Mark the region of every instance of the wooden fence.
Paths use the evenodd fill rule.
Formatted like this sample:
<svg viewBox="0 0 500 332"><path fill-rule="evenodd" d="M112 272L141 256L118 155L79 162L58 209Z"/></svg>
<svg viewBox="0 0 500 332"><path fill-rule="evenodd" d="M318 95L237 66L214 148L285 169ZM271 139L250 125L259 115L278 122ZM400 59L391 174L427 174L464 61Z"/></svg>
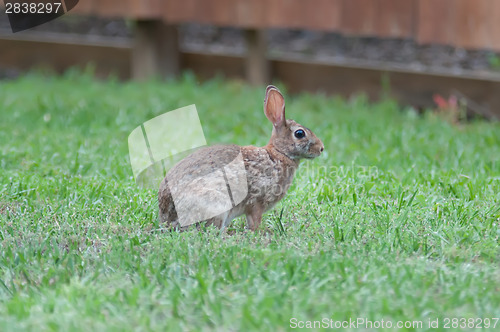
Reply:
<svg viewBox="0 0 500 332"><path fill-rule="evenodd" d="M489 49L500 51L500 0L84 0L72 11L77 14L88 14L110 17L126 17L136 21L135 50L133 54L132 74L136 78L148 77L153 74L159 74L166 76L176 75L180 67L177 39L176 25L190 22L202 23L220 26L240 27L246 30L248 51L246 67L247 79L252 83L262 84L270 79L265 30L269 28L306 29L342 33L347 35L404 38L410 38L419 43L435 43L467 48Z"/></svg>
<svg viewBox="0 0 500 332"><path fill-rule="evenodd" d="M137 19L160 19L172 24L187 22L205 23L221 26L233 26L253 29L278 28L308 29L339 32L354 35L411 38L420 43L438 43L467 48L482 48L500 50L500 1L496 0L139 0L85 0L80 2L75 9L76 13L126 17Z"/></svg>
<svg viewBox="0 0 500 332"><path fill-rule="evenodd" d="M328 64L269 58L267 50L266 28L306 29L342 33L347 35L410 38L419 43L435 43L467 48L490 49L500 51L500 0L81 0L71 14L126 18L135 21L134 36L131 41L108 40L104 42L77 40L66 41L59 36L44 38L23 33L0 35L0 65L27 68L40 63L49 63L61 70L70 66L91 61L108 71L117 69L127 77L139 79L153 75L168 76L175 75L182 69L190 69L207 78L220 71L229 77L244 77L254 84L268 84L272 77L282 80L293 90L319 90L344 94L363 91L374 97L380 90L381 77L389 78L396 98L404 103L427 106L432 104L432 94L462 93L475 103L478 114L500 118L500 99L498 95L500 80L496 75L485 73L467 73L419 72L376 64L372 66L356 63ZM242 57L219 54L198 54L180 51L176 26L189 22L238 27L245 30L247 53Z"/></svg>

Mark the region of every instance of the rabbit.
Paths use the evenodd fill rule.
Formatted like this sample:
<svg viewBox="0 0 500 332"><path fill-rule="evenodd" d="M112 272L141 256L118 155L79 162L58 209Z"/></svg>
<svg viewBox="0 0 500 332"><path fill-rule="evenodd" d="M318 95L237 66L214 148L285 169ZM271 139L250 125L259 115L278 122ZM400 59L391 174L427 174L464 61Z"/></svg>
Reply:
<svg viewBox="0 0 500 332"><path fill-rule="evenodd" d="M224 230L234 218L246 214L247 229L256 231L261 223L263 214L271 208L284 197L291 184L301 159L312 159L320 156L324 149L322 141L309 129L292 120L285 119L285 101L281 92L275 86L269 85L266 89L264 103L264 113L273 126L271 137L267 145L263 147L228 145L218 145L201 148L183 159L170 169L160 185L158 195L160 222L167 223L168 228L183 230L196 223L199 227L201 221Z"/></svg>

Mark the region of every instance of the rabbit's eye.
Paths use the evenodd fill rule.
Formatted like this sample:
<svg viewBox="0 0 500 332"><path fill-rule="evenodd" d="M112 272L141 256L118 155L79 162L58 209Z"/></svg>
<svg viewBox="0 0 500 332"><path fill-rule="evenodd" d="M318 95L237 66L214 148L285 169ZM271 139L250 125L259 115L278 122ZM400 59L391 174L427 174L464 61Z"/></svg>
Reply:
<svg viewBox="0 0 500 332"><path fill-rule="evenodd" d="M305 137L305 135L306 135L304 130L300 129L296 130L294 134L296 138L302 139L301 138Z"/></svg>

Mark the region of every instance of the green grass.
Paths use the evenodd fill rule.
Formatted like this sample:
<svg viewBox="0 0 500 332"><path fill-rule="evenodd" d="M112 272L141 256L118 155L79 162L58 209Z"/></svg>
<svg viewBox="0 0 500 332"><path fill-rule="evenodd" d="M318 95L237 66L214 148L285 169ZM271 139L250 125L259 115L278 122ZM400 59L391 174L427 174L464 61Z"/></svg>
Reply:
<svg viewBox="0 0 500 332"><path fill-rule="evenodd" d="M330 319L337 321L362 318L374 321L422 321L424 331L430 320L438 319L442 331L446 318L500 318L500 124L475 121L457 127L430 113L419 116L388 101L371 104L362 96L351 100L304 94L287 98L287 115L314 130L324 143L327 151L319 159L303 162L288 196L264 217L262 230L255 234L244 231L243 220L235 220L233 236L214 231L177 233L163 232L158 224L156 192L136 187L128 160L127 136L137 125L163 113L195 102L209 145L218 142L265 145L272 129L262 112L263 88L251 88L241 83L216 80L200 84L189 74L177 81L136 83L99 82L88 76L70 72L61 78L32 75L0 83L0 331L68 331L289 330L292 317L300 321Z"/></svg>

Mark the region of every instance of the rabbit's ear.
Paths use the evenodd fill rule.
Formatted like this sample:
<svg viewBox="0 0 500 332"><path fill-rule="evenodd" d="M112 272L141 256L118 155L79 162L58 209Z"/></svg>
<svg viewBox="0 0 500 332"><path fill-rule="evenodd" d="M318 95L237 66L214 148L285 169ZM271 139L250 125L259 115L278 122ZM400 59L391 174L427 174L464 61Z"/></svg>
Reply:
<svg viewBox="0 0 500 332"><path fill-rule="evenodd" d="M285 101L283 96L279 90L276 86L269 85L266 90L266 94L264 102L264 111L266 116L273 124L274 128L280 128L286 125L285 113Z"/></svg>

